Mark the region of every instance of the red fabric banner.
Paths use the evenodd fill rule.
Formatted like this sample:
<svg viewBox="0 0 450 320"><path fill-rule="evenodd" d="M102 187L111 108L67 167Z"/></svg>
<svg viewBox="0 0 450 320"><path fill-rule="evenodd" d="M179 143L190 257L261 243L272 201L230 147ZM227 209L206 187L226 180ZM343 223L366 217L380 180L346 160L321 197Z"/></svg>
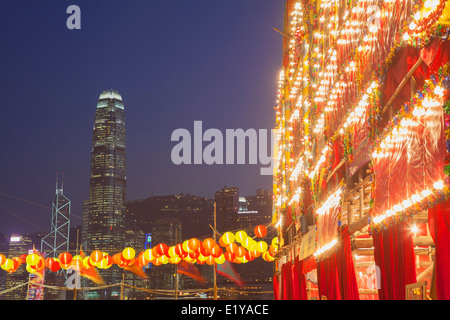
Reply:
<svg viewBox="0 0 450 320"><path fill-rule="evenodd" d="M450 272L449 274L450 266L450 199L448 199L444 202L440 203L434 207L428 210L428 223L431 235L434 241L436 247L435 254L435 264L436 294L438 300L450 300Z"/></svg>
<svg viewBox="0 0 450 320"><path fill-rule="evenodd" d="M351 244L350 237L348 231L348 226L342 229L341 235L342 241L341 245L337 253L338 270L340 282L340 289L343 300L360 300L359 293L357 283L355 270L353 260L351 249Z"/></svg>
<svg viewBox="0 0 450 320"><path fill-rule="evenodd" d="M393 226L387 230L380 231L373 234L374 252L375 262L376 266L380 268L380 278L381 280L379 292L379 300L405 300L405 285L416 282L416 276L413 243L409 223L403 221Z"/></svg>

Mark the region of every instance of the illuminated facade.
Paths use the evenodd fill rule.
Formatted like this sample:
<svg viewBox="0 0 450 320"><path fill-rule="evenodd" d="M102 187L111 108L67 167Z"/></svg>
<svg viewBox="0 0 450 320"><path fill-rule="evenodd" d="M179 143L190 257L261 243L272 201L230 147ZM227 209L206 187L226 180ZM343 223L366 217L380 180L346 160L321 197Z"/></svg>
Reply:
<svg viewBox="0 0 450 320"><path fill-rule="evenodd" d="M13 257L18 257L25 252L27 253L33 249L33 244L31 238L25 235L19 235L13 234L10 238L9 248L7 256L12 258ZM29 274L23 266L22 268L18 268L16 272L9 274L6 278L6 289L10 289L20 285L28 281ZM27 296L27 286L22 286L17 289L7 292L6 292L2 298L6 300L26 300Z"/></svg>
<svg viewBox="0 0 450 320"><path fill-rule="evenodd" d="M89 198L85 208L83 220L82 241L85 250L101 250L113 254L123 250L125 238L124 216L126 208L126 142L125 111L121 95L117 91L109 90L101 93L97 105L93 129L91 159L91 172L89 188ZM104 270L111 275L104 275L106 283L120 281L121 277L116 270Z"/></svg>
<svg viewBox="0 0 450 320"><path fill-rule="evenodd" d="M450 152L449 101L450 47L449 34L450 0L387 0L383 1L361 0L347 2L286 0L283 30L283 58L276 104L276 132L273 223L277 227L281 245L276 262L280 299L405 299L405 289L407 285L426 280L430 285L433 266L439 270L446 258L435 256L438 236L430 222L442 213L442 207L450 206L448 180ZM306 284L305 295L298 294L297 286L291 291L290 268L303 268L295 285ZM436 281L446 288L450 280L442 276ZM337 262L346 261L344 277ZM377 276L380 280L375 286L372 280ZM426 290L430 295L433 290L428 284ZM398 279L395 284L386 279ZM383 241L391 243L389 248Z"/></svg>

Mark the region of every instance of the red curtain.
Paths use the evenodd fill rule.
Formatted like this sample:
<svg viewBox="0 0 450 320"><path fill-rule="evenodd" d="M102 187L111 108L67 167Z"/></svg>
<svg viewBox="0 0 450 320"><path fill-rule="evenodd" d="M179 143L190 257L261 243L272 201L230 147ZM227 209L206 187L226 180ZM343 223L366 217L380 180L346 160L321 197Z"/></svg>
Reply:
<svg viewBox="0 0 450 320"><path fill-rule="evenodd" d="M274 274L273 279L273 288L274 296L274 300L280 300L279 292L279 288L278 275L276 274Z"/></svg>
<svg viewBox="0 0 450 320"><path fill-rule="evenodd" d="M306 281L305 276L303 270L303 260L300 260L300 262L297 258L295 262L292 266L292 280L293 284L292 299L297 300L307 300Z"/></svg>
<svg viewBox="0 0 450 320"><path fill-rule="evenodd" d="M354 266L352 258L350 236L349 238L348 227L344 227L341 232L342 242L337 252L322 260L317 263L318 286L320 297L325 296L329 300L359 300L359 295Z"/></svg>
<svg viewBox="0 0 450 320"><path fill-rule="evenodd" d="M380 268L380 278L381 280L379 292L379 300L405 300L405 285L417 282L416 278L414 252L412 238L412 234L409 223L402 221L387 230L383 230L373 234L374 252L375 262L376 266Z"/></svg>
<svg viewBox="0 0 450 320"><path fill-rule="evenodd" d="M341 297L339 281L337 263L336 254L332 254L332 255L320 261L317 265L318 286L319 292L319 297L325 296L327 300L341 300Z"/></svg>
<svg viewBox="0 0 450 320"><path fill-rule="evenodd" d="M450 198L444 202L440 203L434 207L428 210L428 223L431 235L434 241L436 249L435 252L435 268L436 290L437 300L450 300L450 220Z"/></svg>
<svg viewBox="0 0 450 320"><path fill-rule="evenodd" d="M350 238L348 231L348 226L344 227L341 233L342 243L337 254L338 272L339 274L341 295L343 300L359 300L359 293L356 278L351 249L351 245Z"/></svg>
<svg viewBox="0 0 450 320"><path fill-rule="evenodd" d="M282 265L282 286L281 299L284 300L292 300L292 263L289 261Z"/></svg>

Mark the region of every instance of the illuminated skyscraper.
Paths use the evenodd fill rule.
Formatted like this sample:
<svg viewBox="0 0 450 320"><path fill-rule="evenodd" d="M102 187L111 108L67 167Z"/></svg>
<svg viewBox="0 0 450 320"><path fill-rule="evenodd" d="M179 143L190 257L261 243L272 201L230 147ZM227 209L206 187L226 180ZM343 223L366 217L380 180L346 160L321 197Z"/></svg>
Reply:
<svg viewBox="0 0 450 320"><path fill-rule="evenodd" d="M112 255L124 249L124 216L126 208L126 137L124 105L120 94L112 89L101 93L97 105L93 130L91 158L91 172L89 188L89 197L83 220L82 241L87 251L100 250ZM108 284L122 281L120 271L111 268L102 274Z"/></svg>

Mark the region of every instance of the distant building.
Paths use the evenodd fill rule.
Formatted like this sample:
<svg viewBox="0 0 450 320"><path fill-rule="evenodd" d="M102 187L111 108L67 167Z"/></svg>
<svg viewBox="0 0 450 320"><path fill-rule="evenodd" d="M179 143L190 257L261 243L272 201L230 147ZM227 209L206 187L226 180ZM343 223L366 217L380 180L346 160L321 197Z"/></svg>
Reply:
<svg viewBox="0 0 450 320"><path fill-rule="evenodd" d="M216 209L217 229L221 231L229 231L233 230L237 228L237 216L239 209L239 188L235 187L229 187L225 186L220 190L215 193L215 197Z"/></svg>
<svg viewBox="0 0 450 320"><path fill-rule="evenodd" d="M7 257L11 258L15 257L19 257L23 254L28 254L29 250L33 250L33 243L31 237L24 235L12 234L10 238L8 252ZM27 282L29 274L24 265L22 265L15 272L6 275L6 279L5 284L6 289L10 289ZM16 289L5 293L3 299L8 300L26 300L27 296L27 292L28 286L24 285Z"/></svg>
<svg viewBox="0 0 450 320"><path fill-rule="evenodd" d="M177 219L173 218L159 218L154 222L152 232L152 240L155 246L156 245L163 243L170 247L182 242L182 230L183 230L181 222ZM150 269L151 288L161 290L175 290L176 286L177 266L176 264L167 263ZM180 282L178 284L181 289Z"/></svg>
<svg viewBox="0 0 450 320"><path fill-rule="evenodd" d="M244 197L240 195L238 187L225 187L216 192L216 208L217 220L223 222L223 227L217 231L222 232L244 230L250 235L254 233L254 228L258 225L270 225L272 217L272 194L270 190L257 189L257 195ZM244 282L244 287L240 288L239 293L234 293L222 298L247 300L258 299L273 299L272 286L272 277L274 273L273 264L258 258L248 263L232 265L236 272ZM234 286L234 282L220 276L219 281L220 286L229 287ZM263 239L257 239L260 240L271 241L271 237L275 236L269 227L269 234Z"/></svg>
<svg viewBox="0 0 450 320"><path fill-rule="evenodd" d="M125 237L124 219L126 204L126 144L125 111L121 95L117 91L109 90L101 93L97 105L93 129L91 157L91 171L89 187L89 196L88 203L84 203L82 234L82 243L86 244L85 251L100 250L112 255L123 250ZM116 268L110 268L101 272L106 284L117 283L121 281L123 271ZM114 288L101 291L100 299L119 299L119 289Z"/></svg>

